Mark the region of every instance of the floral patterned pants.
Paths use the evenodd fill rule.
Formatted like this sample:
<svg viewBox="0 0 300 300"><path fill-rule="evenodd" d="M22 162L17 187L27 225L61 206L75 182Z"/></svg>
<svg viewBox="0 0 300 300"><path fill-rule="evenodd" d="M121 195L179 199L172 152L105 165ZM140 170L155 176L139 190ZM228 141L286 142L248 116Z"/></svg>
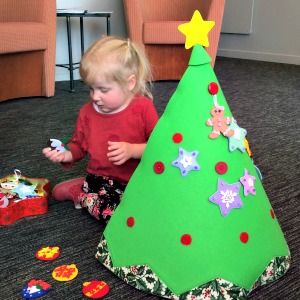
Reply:
<svg viewBox="0 0 300 300"><path fill-rule="evenodd" d="M99 176L91 174L88 174L82 188L83 192L78 196L78 200L82 207L85 207L91 215L97 219L103 224L107 224L112 215L119 204L126 186L125 184L122 184L115 180L107 177Z"/></svg>

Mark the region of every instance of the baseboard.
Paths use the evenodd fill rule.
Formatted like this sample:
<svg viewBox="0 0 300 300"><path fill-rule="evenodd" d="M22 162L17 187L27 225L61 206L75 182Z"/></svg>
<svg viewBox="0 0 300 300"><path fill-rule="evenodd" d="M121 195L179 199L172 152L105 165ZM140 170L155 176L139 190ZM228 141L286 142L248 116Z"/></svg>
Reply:
<svg viewBox="0 0 300 300"><path fill-rule="evenodd" d="M219 56L235 58L247 59L254 60L264 61L289 64L300 65L300 56L293 55L279 54L272 53L256 52L245 51L226 49L218 49L217 54Z"/></svg>

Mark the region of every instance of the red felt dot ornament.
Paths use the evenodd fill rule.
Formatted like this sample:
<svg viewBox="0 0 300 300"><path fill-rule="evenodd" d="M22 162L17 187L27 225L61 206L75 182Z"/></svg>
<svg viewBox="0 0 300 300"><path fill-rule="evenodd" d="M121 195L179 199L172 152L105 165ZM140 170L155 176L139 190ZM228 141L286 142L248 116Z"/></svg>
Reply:
<svg viewBox="0 0 300 300"><path fill-rule="evenodd" d="M161 162L156 162L153 167L154 171L156 174L160 174L164 172L164 164Z"/></svg>
<svg viewBox="0 0 300 300"><path fill-rule="evenodd" d="M133 217L129 217L127 220L127 223L128 227L133 227L135 222L134 218Z"/></svg>
<svg viewBox="0 0 300 300"><path fill-rule="evenodd" d="M228 165L224 162L219 162L215 165L215 169L217 173L222 175L226 173L228 170Z"/></svg>
<svg viewBox="0 0 300 300"><path fill-rule="evenodd" d="M249 238L249 236L247 232L243 232L240 234L240 238L241 242L246 243L248 242Z"/></svg>
<svg viewBox="0 0 300 300"><path fill-rule="evenodd" d="M181 143L183 139L183 138L182 134L178 133L175 133L172 138L174 143Z"/></svg>
<svg viewBox="0 0 300 300"><path fill-rule="evenodd" d="M181 239L181 243L186 246L190 245L192 241L192 237L188 234L183 234L185 235L182 235Z"/></svg>
<svg viewBox="0 0 300 300"><path fill-rule="evenodd" d="M218 92L218 84L215 82L211 82L208 86L208 90L211 95L216 95Z"/></svg>
<svg viewBox="0 0 300 300"><path fill-rule="evenodd" d="M270 210L270 214L273 219L275 218L275 214L273 210L271 208Z"/></svg>

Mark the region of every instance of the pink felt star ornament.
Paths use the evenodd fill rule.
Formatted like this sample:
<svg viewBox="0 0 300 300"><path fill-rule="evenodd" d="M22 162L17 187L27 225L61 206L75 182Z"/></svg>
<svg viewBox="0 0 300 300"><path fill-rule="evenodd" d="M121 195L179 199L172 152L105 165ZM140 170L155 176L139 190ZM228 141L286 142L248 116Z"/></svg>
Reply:
<svg viewBox="0 0 300 300"><path fill-rule="evenodd" d="M248 196L249 193L256 195L256 191L254 186L256 179L256 177L255 176L251 176L249 171L246 168L244 171L244 176L240 178L240 181L244 187L244 196Z"/></svg>

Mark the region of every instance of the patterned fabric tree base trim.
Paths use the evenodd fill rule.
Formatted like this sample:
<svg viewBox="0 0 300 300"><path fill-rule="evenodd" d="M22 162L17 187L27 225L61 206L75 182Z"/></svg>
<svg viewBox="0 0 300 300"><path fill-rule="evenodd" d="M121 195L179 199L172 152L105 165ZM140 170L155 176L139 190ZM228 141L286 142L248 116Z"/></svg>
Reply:
<svg viewBox="0 0 300 300"><path fill-rule="evenodd" d="M250 292L259 286L272 282L276 280L286 273L290 265L290 257L288 256L273 258L263 273L258 279L249 291L241 287L235 285L221 278L217 278L185 293L178 295L173 294L168 288L147 265L140 265L129 267L125 267L117 268L112 266L112 261L104 235L101 239L97 249L96 258L105 266L128 284L140 290L165 298L175 300L209 300L240 300L245 299Z"/></svg>

